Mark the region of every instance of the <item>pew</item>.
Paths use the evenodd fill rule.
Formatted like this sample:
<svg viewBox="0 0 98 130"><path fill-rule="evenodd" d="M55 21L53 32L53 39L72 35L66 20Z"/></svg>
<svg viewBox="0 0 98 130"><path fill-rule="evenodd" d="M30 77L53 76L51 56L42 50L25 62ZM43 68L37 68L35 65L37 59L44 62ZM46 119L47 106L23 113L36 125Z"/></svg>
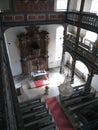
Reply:
<svg viewBox="0 0 98 130"><path fill-rule="evenodd" d="M41 98L37 97L39 98L32 99L19 104L20 105L20 109L22 114L22 117L24 125L25 130L56 130L56 125L52 118L52 116L49 111L49 109L47 107L46 103L41 101Z"/></svg>
<svg viewBox="0 0 98 130"><path fill-rule="evenodd" d="M36 98L23 102L19 104L20 106L20 108L22 108L26 106L33 105L37 103L41 102L41 98L39 97L37 98Z"/></svg>
<svg viewBox="0 0 98 130"><path fill-rule="evenodd" d="M39 104L34 105L36 106L31 106L21 109L21 113L24 114L32 112L35 112L43 109L46 108L46 104L45 103L41 103Z"/></svg>
<svg viewBox="0 0 98 130"><path fill-rule="evenodd" d="M38 113L32 116L28 117L23 120L25 125L26 122L27 123L32 122L36 120L41 119L49 115L50 114L46 111L44 112Z"/></svg>
<svg viewBox="0 0 98 130"><path fill-rule="evenodd" d="M29 127L29 130L56 130L56 124L54 122L50 122L52 123L48 123L46 126L45 124L41 126L37 126L36 128L33 127ZM28 130L28 128L25 129Z"/></svg>
<svg viewBox="0 0 98 130"><path fill-rule="evenodd" d="M30 117L35 116L38 114L46 112L49 113L49 112L48 108L44 108L44 109L39 110L35 112L31 112L23 115L22 118L25 119Z"/></svg>
<svg viewBox="0 0 98 130"><path fill-rule="evenodd" d="M29 129L29 127L36 128L44 126L46 124L50 123L52 120L52 116L50 115L48 115L42 118L38 119L37 119L28 123L24 124L24 127Z"/></svg>

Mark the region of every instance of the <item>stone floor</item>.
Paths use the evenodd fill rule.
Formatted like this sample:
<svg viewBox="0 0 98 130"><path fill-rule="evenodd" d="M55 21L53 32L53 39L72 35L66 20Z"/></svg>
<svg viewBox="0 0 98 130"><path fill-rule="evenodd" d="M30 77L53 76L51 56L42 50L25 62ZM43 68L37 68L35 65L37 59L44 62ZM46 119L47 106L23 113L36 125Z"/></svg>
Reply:
<svg viewBox="0 0 98 130"><path fill-rule="evenodd" d="M52 69L48 71L49 75L50 84L49 89L48 95L45 94L45 88L43 87L39 88L35 88L31 89L28 87L28 82L27 82L29 79L29 77L25 76L19 76L14 78L15 86L16 88L22 86L23 90L21 95L19 96L18 97L19 102L21 102L37 97L41 97L43 101L47 98L51 97L56 96L56 97L60 95L59 94L58 86L63 83L65 78L64 78L67 73L69 73L69 72L68 68L65 68L65 72L66 73L62 74L59 73L60 69L59 68L56 68ZM75 77L74 84L72 84L73 87L76 86L83 84L84 84L84 82L81 78L80 80L75 74Z"/></svg>

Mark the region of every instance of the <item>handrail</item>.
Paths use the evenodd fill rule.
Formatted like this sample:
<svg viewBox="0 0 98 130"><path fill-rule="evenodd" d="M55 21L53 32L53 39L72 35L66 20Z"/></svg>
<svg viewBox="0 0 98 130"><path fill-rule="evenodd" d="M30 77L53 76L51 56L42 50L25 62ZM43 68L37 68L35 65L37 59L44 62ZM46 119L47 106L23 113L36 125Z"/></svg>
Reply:
<svg viewBox="0 0 98 130"><path fill-rule="evenodd" d="M98 33L98 16L94 13L90 13L84 12L80 14L78 11L72 12L74 11L68 11L67 13L67 17L66 22L72 25L82 28L92 31ZM81 17L81 21L78 20L79 17Z"/></svg>

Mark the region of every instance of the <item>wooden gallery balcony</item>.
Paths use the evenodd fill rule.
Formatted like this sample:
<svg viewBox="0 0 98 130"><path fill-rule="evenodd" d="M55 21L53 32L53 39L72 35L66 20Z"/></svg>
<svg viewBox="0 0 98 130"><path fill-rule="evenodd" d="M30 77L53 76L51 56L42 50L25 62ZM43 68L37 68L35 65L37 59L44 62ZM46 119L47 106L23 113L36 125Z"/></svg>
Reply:
<svg viewBox="0 0 98 130"><path fill-rule="evenodd" d="M67 23L72 25L75 26L89 30L94 32L98 33L98 17L95 13L91 13L87 12L79 13L78 11L72 12L74 11L68 11L67 14L66 21Z"/></svg>
<svg viewBox="0 0 98 130"><path fill-rule="evenodd" d="M83 62L88 64L92 67L96 69L97 69L98 65L98 54L96 53L96 49L94 43L86 39L83 41L81 37L79 39L78 45L76 45L76 40L75 42L76 37L72 34L67 34L65 39L64 46L64 50L69 52L71 54L77 57L77 59L81 59L82 62L83 60Z"/></svg>

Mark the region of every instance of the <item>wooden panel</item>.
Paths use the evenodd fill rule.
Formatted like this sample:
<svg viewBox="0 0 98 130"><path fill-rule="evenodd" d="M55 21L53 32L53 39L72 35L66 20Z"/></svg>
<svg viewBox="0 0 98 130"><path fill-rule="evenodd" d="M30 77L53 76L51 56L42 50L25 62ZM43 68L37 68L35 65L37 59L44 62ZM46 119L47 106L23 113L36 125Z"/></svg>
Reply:
<svg viewBox="0 0 98 130"><path fill-rule="evenodd" d="M20 22L24 21L24 15L22 14L19 14L15 15L4 15L3 18L3 22Z"/></svg>
<svg viewBox="0 0 98 130"><path fill-rule="evenodd" d="M52 13L48 15L48 19L51 20L59 20L64 19L65 15L62 13L63 14L56 13Z"/></svg>
<svg viewBox="0 0 98 130"><path fill-rule="evenodd" d="M46 20L46 14L42 13L40 14L28 14L27 17L27 21L41 21Z"/></svg>
<svg viewBox="0 0 98 130"><path fill-rule="evenodd" d="M15 15L14 18L15 23L17 20L17 22L20 21L24 21L24 16L22 15Z"/></svg>
<svg viewBox="0 0 98 130"><path fill-rule="evenodd" d="M5 15L4 17L3 15L3 20L4 22L8 22L13 21L13 15Z"/></svg>
<svg viewBox="0 0 98 130"><path fill-rule="evenodd" d="M14 5L15 9L14 7L15 11L26 11L24 12L29 11L43 11L50 10L54 10L54 0L13 0Z"/></svg>
<svg viewBox="0 0 98 130"><path fill-rule="evenodd" d="M28 14L27 17L27 21L36 21L37 19L37 18L36 14Z"/></svg>
<svg viewBox="0 0 98 130"><path fill-rule="evenodd" d="M46 15L44 14L38 14L37 17L38 22L40 20L46 20Z"/></svg>

